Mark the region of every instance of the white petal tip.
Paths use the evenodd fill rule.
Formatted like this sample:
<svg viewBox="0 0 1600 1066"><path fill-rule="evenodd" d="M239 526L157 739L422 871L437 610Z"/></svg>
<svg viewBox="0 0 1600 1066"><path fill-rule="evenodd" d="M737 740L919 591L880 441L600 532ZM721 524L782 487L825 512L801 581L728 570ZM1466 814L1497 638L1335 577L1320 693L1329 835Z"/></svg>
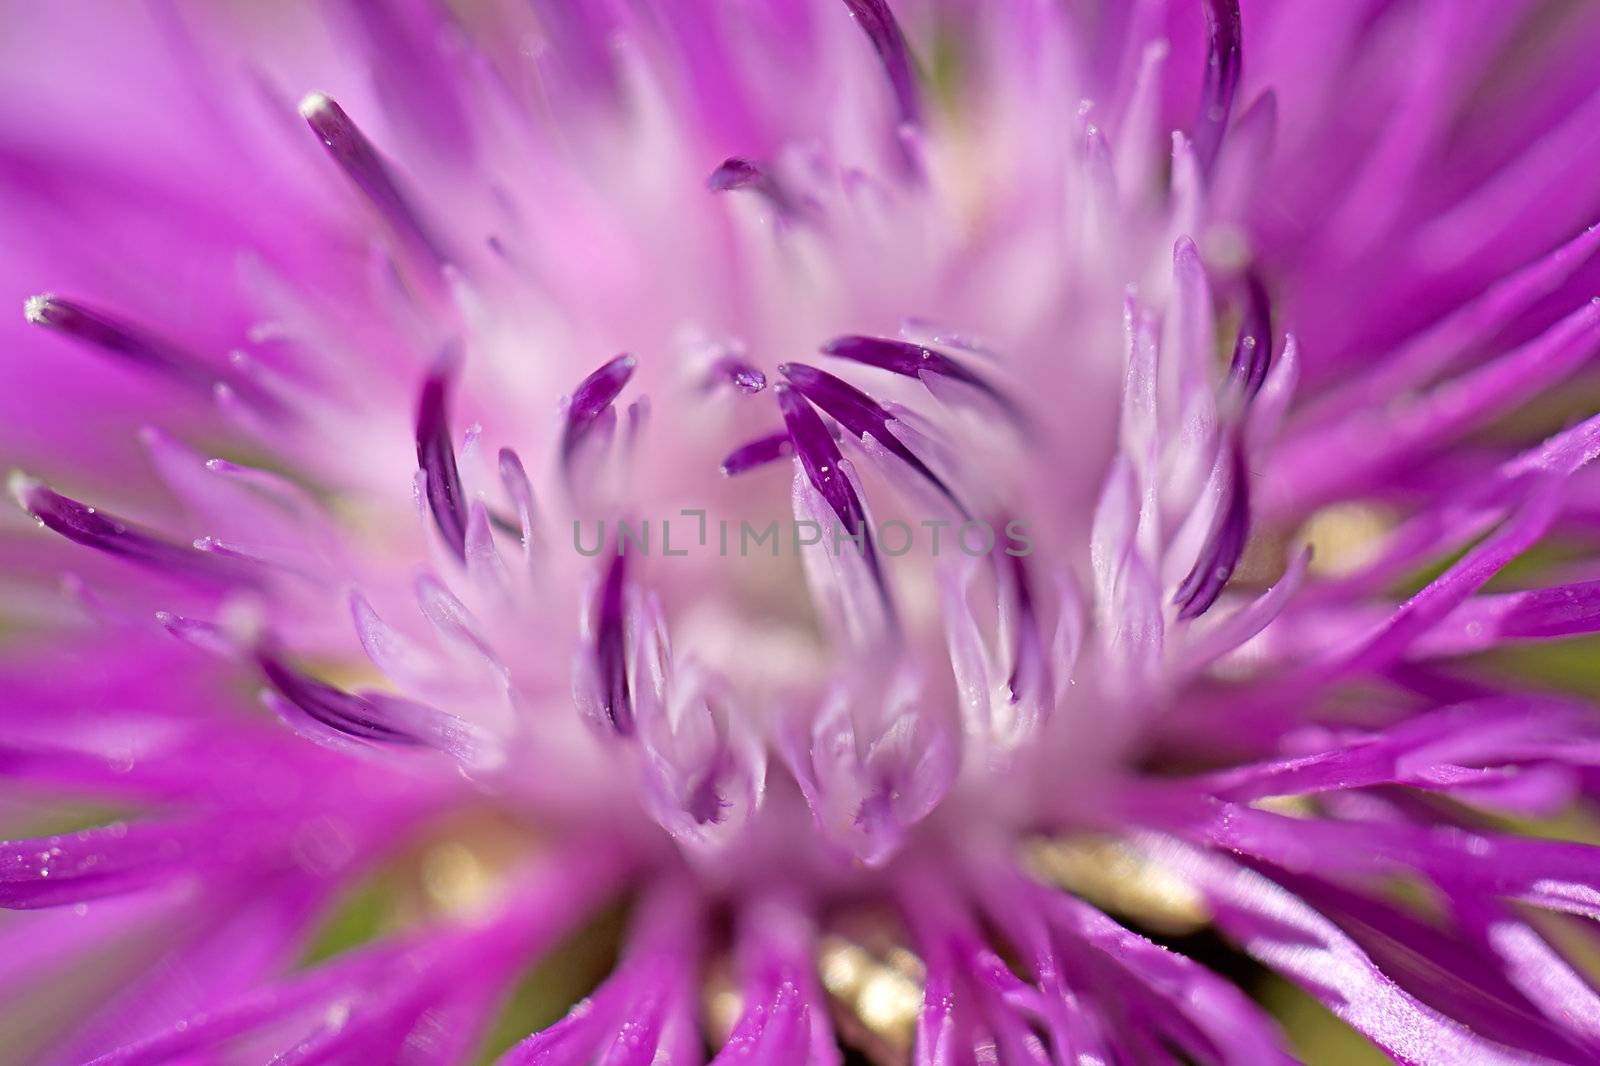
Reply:
<svg viewBox="0 0 1600 1066"><path fill-rule="evenodd" d="M327 112L333 105L333 100L327 95L321 92L312 92L305 95L298 104L298 111L303 118L309 120Z"/></svg>
<svg viewBox="0 0 1600 1066"><path fill-rule="evenodd" d="M28 497L33 491L42 486L41 482L18 469L14 469L9 474L7 480L7 490L23 510L31 513L32 509L28 502Z"/></svg>

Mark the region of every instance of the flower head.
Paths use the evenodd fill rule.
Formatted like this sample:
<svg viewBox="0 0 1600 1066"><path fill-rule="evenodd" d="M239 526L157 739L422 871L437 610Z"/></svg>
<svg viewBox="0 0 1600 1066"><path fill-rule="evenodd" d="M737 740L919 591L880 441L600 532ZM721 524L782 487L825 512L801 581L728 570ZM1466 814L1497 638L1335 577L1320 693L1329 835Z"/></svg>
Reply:
<svg viewBox="0 0 1600 1066"><path fill-rule="evenodd" d="M1274 1018L1294 985L1400 1062L1591 1061L1600 1056L1600 1002L1582 957L1600 908L1600 853L1571 828L1600 798L1600 721L1584 690L1526 670L1513 646L1600 632L1600 588L1588 558L1600 420L1583 377L1597 346L1594 11L1560 3L1096 3L804 0L717 4L342 0L300 7L50 5L8 49L0 114L5 276L26 310L6 339L4 444L24 522L5 533L8 597L0 902L13 909L0 985L31 1025L24 1053L50 1061L692 1063L1286 1061L1301 1031ZM514 990L534 967L567 981L529 1010Z"/></svg>

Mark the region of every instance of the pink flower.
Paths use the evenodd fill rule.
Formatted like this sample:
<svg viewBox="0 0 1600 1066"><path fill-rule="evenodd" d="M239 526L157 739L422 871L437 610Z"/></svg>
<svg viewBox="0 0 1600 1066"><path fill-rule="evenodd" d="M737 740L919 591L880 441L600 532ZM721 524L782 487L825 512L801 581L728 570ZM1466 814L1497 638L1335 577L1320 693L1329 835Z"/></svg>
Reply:
<svg viewBox="0 0 1600 1066"><path fill-rule="evenodd" d="M0 72L0 277L26 312L6 333L0 433L25 521L5 530L6 573L0 867L5 1041L28 1061L683 1063L1282 1062L1308 1037L1272 1015L1291 983L1404 1063L1585 1062L1600 1058L1600 1001L1581 959L1600 909L1600 853L1568 828L1600 799L1600 721L1583 685L1517 658L1514 645L1600 632L1593 396L1584 374L1600 340L1592 174L1600 159L1599 12L1535 0L746 1L386 0L239 7L157 1L20 6ZM514 990L538 964L558 981L531 1010Z"/></svg>

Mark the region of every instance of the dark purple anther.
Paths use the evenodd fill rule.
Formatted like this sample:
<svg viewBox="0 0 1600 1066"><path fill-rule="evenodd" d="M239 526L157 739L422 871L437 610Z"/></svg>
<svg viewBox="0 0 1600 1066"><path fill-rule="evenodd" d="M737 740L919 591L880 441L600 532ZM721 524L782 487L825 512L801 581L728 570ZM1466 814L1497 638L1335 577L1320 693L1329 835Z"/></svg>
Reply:
<svg viewBox="0 0 1600 1066"><path fill-rule="evenodd" d="M1014 417L1021 421L1020 408L1007 396L984 379L953 358L918 344L901 340L848 334L829 341L821 350L826 354L882 369L903 376L919 379L925 374L935 375L963 383L981 392L995 401Z"/></svg>
<svg viewBox="0 0 1600 1066"><path fill-rule="evenodd" d="M17 472L11 476L10 489L20 505L48 528L75 543L180 577L224 584L251 583L254 579L249 567L235 560L197 550L191 546L175 544L116 517L55 492L45 485Z"/></svg>
<svg viewBox="0 0 1600 1066"><path fill-rule="evenodd" d="M595 422L611 405L631 378L637 366L637 361L632 355L622 354L602 366L582 381L574 392L566 411L566 421L561 446L563 465L569 464L575 450Z"/></svg>
<svg viewBox="0 0 1600 1066"><path fill-rule="evenodd" d="M785 188L765 166L754 161L740 157L729 157L707 178L707 187L714 192L724 192L744 189L757 193L765 199L780 216L787 218L796 214L796 203Z"/></svg>
<svg viewBox="0 0 1600 1066"><path fill-rule="evenodd" d="M914 125L920 122L920 105L909 48L902 32L885 0L844 0L845 5L867 36L883 67L893 93L899 122Z"/></svg>
<svg viewBox="0 0 1600 1066"><path fill-rule="evenodd" d="M33 297L26 301L24 312L29 323L41 325L122 358L135 365L166 374L208 391L217 378L215 372L209 372L196 357L149 333L78 303L47 294Z"/></svg>
<svg viewBox="0 0 1600 1066"><path fill-rule="evenodd" d="M1262 387L1271 364L1273 343L1271 307L1269 297L1259 276L1252 271L1245 277L1246 291L1245 302L1230 366L1230 380L1233 387L1240 390L1244 400L1253 399Z"/></svg>
<svg viewBox="0 0 1600 1066"><path fill-rule="evenodd" d="M751 160L740 157L730 157L717 167L707 179L707 185L710 190L719 192L747 188L766 191L765 187L771 184L772 178L763 167Z"/></svg>
<svg viewBox="0 0 1600 1066"><path fill-rule="evenodd" d="M747 394L755 394L766 388L767 380L763 372L736 356L724 355L715 360L709 370L706 383L709 388L723 384L729 384Z"/></svg>
<svg viewBox="0 0 1600 1066"><path fill-rule="evenodd" d="M730 759L726 748L719 747L708 768L687 799L685 810L699 826L720 824L726 816L724 812L731 804L723 798L719 785L722 778L730 768Z"/></svg>
<svg viewBox="0 0 1600 1066"><path fill-rule="evenodd" d="M1020 703L1030 685L1040 689L1047 687L1044 677L1046 662L1042 633L1033 598L1030 579L1024 556L1006 554L1006 558L1016 602L1017 620L1016 651L1007 686L1010 703Z"/></svg>
<svg viewBox="0 0 1600 1066"><path fill-rule="evenodd" d="M1215 163L1228 122L1240 75L1242 34L1239 0L1204 0L1204 10L1208 33L1208 51L1198 116L1194 133L1194 148L1203 171L1209 173Z"/></svg>
<svg viewBox="0 0 1600 1066"><path fill-rule="evenodd" d="M1243 553L1249 533L1250 516L1247 471L1242 449L1236 442L1231 448L1231 474L1222 489L1224 496L1207 537L1194 566L1176 592L1173 602L1179 606L1179 619L1191 619L1199 616L1212 606L1231 577Z"/></svg>
<svg viewBox="0 0 1600 1066"><path fill-rule="evenodd" d="M942 375L980 387L982 382L954 360L921 345L899 340L847 334L827 342L820 350L825 353L883 369L907 377L917 378L924 372Z"/></svg>
<svg viewBox="0 0 1600 1066"><path fill-rule="evenodd" d="M853 490L839 465L842 455L822 420L796 391L780 383L775 389L776 397L791 439L809 479L850 532L854 533L863 521L862 510Z"/></svg>
<svg viewBox="0 0 1600 1066"><path fill-rule="evenodd" d="M321 93L311 93L299 105L300 113L321 140L333 160L400 238L437 269L446 260L440 245L427 230L418 213L400 190L388 167L371 143L336 102Z"/></svg>
<svg viewBox="0 0 1600 1066"><path fill-rule="evenodd" d="M708 775L697 787L689 799L686 810L699 826L719 824L725 817L724 810L731 805L723 799L714 779Z"/></svg>
<svg viewBox="0 0 1600 1066"><path fill-rule="evenodd" d="M467 507L449 429L447 407L450 370L447 364L431 373L424 383L419 399L416 423L416 445L418 466L425 475L425 492L428 505L442 536L458 558L465 558Z"/></svg>
<svg viewBox="0 0 1600 1066"><path fill-rule="evenodd" d="M793 444L788 431L779 431L747 443L736 449L725 458L720 467L723 476L734 476L789 456L793 453Z"/></svg>
<svg viewBox="0 0 1600 1066"><path fill-rule="evenodd" d="M282 697L316 722L349 736L372 742L406 745L418 745L424 742L420 738L388 722L378 707L368 700L309 677L295 670L267 652L257 652L257 662L267 680Z"/></svg>
<svg viewBox="0 0 1600 1066"><path fill-rule="evenodd" d="M964 516L969 514L943 480L891 432L889 424L894 416L864 393L838 378L821 370L802 363L787 363L779 366L779 370L805 398L839 422L847 432L857 437L869 434L886 450L904 462L933 486Z"/></svg>
<svg viewBox="0 0 1600 1066"><path fill-rule="evenodd" d="M25 302L24 313L27 320L108 353L142 369L160 374L209 398L218 384L226 384L237 395L256 408L281 412L281 403L250 379L223 369L210 367L198 355L143 329L75 301L45 294L32 297Z"/></svg>
<svg viewBox="0 0 1600 1066"><path fill-rule="evenodd" d="M842 454L822 419L796 389L780 383L775 388L776 397L798 457L808 478L852 538L861 537L862 550L886 607L888 603L888 590L883 578L870 531L866 527L865 510L853 486L841 467Z"/></svg>
<svg viewBox="0 0 1600 1066"><path fill-rule="evenodd" d="M634 729L634 720L627 674L625 609L626 567L625 556L620 549L611 561L600 589L596 612L595 639L596 667L602 707L608 721L619 735L631 735Z"/></svg>

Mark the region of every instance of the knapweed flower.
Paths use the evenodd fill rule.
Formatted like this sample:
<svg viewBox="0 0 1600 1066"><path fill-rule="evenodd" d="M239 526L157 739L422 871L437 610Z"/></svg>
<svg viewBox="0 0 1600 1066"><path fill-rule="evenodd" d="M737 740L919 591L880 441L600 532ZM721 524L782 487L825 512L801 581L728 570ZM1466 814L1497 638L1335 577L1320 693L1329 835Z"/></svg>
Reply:
<svg viewBox="0 0 1600 1066"><path fill-rule="evenodd" d="M1595 991L1600 741L1592 663L1533 659L1527 643L1599 632L1596 356L1600 9L1526 0L330 0L322 4L18 0L0 59L0 258L8 300L0 431L18 512L6 525L0 877L0 1052L8 1061L130 1063L1105 1063L1350 1061L1307 1016L1324 1008L1399 1062L1600 1062L1600 998Z"/></svg>

